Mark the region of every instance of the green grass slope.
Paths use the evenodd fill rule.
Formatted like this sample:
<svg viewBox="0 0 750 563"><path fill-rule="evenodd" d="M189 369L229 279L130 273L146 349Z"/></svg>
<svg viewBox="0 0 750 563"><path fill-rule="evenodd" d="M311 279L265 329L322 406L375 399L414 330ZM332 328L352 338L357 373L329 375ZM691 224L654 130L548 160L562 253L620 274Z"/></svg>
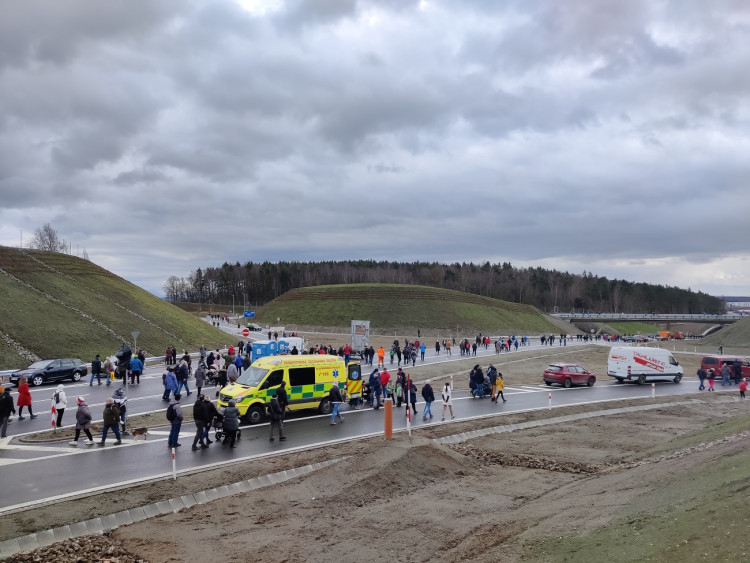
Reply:
<svg viewBox="0 0 750 563"><path fill-rule="evenodd" d="M44 358L71 356L90 361L97 353L107 355L114 353L124 340L132 343L131 331L139 331L138 346L151 355L162 355L168 345L194 350L201 345L216 346L226 344L227 336L223 332L86 260L64 254L0 247L0 369L25 367L33 356Z"/></svg>
<svg viewBox="0 0 750 563"><path fill-rule="evenodd" d="M462 331L500 332L506 334L560 333L560 329L551 323L535 308L462 292L422 286L390 284L353 284L347 285L316 286L292 290L256 310L256 321L262 324L276 325L278 317L282 325L349 327L351 320L369 320L372 328L379 331L404 327L415 327L455 331L457 326Z"/></svg>
<svg viewBox="0 0 750 563"><path fill-rule="evenodd" d="M635 334L639 333L643 335L648 334L657 334L662 330L658 326L641 322L611 322L607 324L618 332L616 334Z"/></svg>
<svg viewBox="0 0 750 563"><path fill-rule="evenodd" d="M736 322L725 326L716 332L702 339L703 344L728 347L728 346L737 347L750 347L750 317L746 317Z"/></svg>

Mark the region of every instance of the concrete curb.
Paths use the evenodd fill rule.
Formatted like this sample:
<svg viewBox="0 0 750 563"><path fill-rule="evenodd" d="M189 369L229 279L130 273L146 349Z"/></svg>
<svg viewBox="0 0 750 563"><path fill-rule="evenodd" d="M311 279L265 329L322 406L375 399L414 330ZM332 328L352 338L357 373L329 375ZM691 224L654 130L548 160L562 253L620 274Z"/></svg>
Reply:
<svg viewBox="0 0 750 563"><path fill-rule="evenodd" d="M126 525L159 515L175 513L183 509L233 495L239 493L261 488L305 475L345 460L346 456L334 459L262 476L192 494L184 495L170 499L84 521L34 533L0 542L0 559L6 559L20 552L30 551L48 546L56 542L80 536L105 533Z"/></svg>

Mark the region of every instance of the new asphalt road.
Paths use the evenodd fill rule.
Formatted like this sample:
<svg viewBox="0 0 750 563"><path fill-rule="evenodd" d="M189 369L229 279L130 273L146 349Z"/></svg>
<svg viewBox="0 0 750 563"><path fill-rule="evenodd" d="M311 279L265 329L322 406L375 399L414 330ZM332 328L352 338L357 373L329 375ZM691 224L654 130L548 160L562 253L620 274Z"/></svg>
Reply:
<svg viewBox="0 0 750 563"><path fill-rule="evenodd" d="M20 443L19 435L51 428L49 408L55 385L32 389L35 412L41 415L35 420L13 421L9 427L10 438L0 441L0 462L4 482L14 486L3 489L3 502L6 511L79 494L172 475L172 450L167 447L168 425L151 430L147 440L137 440L125 435L121 446L114 446L114 437L110 434L105 447L85 446L83 437L77 447L70 447L67 441L38 444ZM228 463L314 447L329 447L334 453L338 443L383 434L385 409L375 410L369 408L354 410L343 406L344 422L331 427L329 416L295 414L284 423L288 439L284 442L268 442L269 424L241 427L241 439L234 451L215 442L209 449L190 451L195 428L192 423L183 424L180 437L182 447L175 449L178 474L224 465ZM455 422L502 413L511 413L585 403L651 397L652 385L616 384L604 376L593 386L567 389L540 385L506 386L507 403L494 404L487 399L472 399L466 391L456 391L454 398ZM162 366L147 368L140 385L128 386L128 413L133 414L165 410L161 381ZM66 384L69 405L75 405L76 396L85 396L95 419L100 419L104 401L115 390L115 383L111 387L83 382ZM694 378L686 377L681 384L667 382L655 384L656 397L695 393L697 388ZM450 424L452 420L440 421L442 407L438 398L432 409L434 418L423 422L421 397L412 424L413 428L438 424ZM403 409L394 409L394 432L406 431L406 419ZM461 355L435 357L433 349L426 359L427 364L459 360ZM495 356L493 349L477 352L483 366ZM74 424L75 406L64 414L63 425ZM181 402L186 406L195 402L195 389L192 395ZM539 355L551 349L537 346ZM503 355L505 362L512 353ZM434 386L439 397L439 384Z"/></svg>

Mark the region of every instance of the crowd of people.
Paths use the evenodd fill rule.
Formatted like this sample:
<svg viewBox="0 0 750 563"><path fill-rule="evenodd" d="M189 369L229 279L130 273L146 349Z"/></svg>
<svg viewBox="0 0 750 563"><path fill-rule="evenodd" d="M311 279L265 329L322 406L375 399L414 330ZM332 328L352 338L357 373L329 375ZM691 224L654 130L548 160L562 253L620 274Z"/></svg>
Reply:
<svg viewBox="0 0 750 563"><path fill-rule="evenodd" d="M740 397L745 399L745 393L747 386L746 378L742 378L742 362L738 359L731 364L723 363L719 374L713 368L705 369L701 366L697 371L697 375L699 379L699 390L706 390L705 383L708 380L708 392L714 391L714 382L719 376L721 379L721 387L727 386L738 385L740 392Z"/></svg>
<svg viewBox="0 0 750 563"><path fill-rule="evenodd" d="M180 403L182 396L192 396L189 381L193 375L198 397L194 406L194 419L198 429L193 444L193 450L207 447L211 442L208 438L208 431L221 417L224 442L235 447L235 433L239 427L239 412L234 404L229 405L229 415L222 413L220 417L208 395L202 392L207 385L214 384L216 397L224 386L234 383L250 363L252 343L240 341L235 346L230 346L225 357L219 349L209 352L203 345L200 349L197 368L193 374L191 355L183 349L181 356L172 345L165 352L166 372L162 375L163 391L162 399L167 403L172 430L167 444L178 447L179 427L183 418ZM390 348L390 362L399 366L393 379L385 368L385 350L382 346L376 351L372 345L363 351L362 364L372 366L377 353L378 364L364 388L364 395L371 406L378 409L388 398L399 408L404 404L416 414L417 386L402 370L401 363L415 365L418 358L424 362L426 343L406 339L403 346L395 339ZM141 349L134 356L126 342L116 354L116 363L97 354L92 363L89 385L110 385L119 379L124 382L127 377L132 385L139 384L145 364L145 356ZM111 430L115 436L115 445L122 444L122 435L127 433L125 387L118 387L112 397L107 398L102 414L103 424L99 445L103 447ZM24 377L19 383L17 400L15 406L9 389L0 389L0 428L5 438L11 414L15 415L18 406L18 420L24 420L24 407L32 419L38 417L33 412L28 380ZM95 443L91 430L92 415L84 397L77 397L75 435L70 446L77 446L82 432L86 435L89 446ZM282 386L280 395L268 406L268 416L271 423L271 441L275 431L279 440L285 440L283 422L288 406ZM68 401L63 385L59 385L53 396L56 427L61 429ZM340 356L348 363L352 350L349 344L338 348L328 345L317 345L309 349L309 354L328 354ZM332 405L331 424L344 420L340 407L344 401L338 386L331 388L329 399ZM423 420L432 419L431 405L436 399L429 380L422 386L421 395L425 402ZM452 387L448 383L441 393L443 401L443 417L447 409L453 418ZM489 338L478 335L472 347L475 351L477 344L489 345ZM468 338L460 342L462 354L469 353ZM443 340L442 347L449 352L454 340ZM491 381L492 394L495 401L495 382ZM495 380L492 370L487 370L490 380ZM358 400L349 402L357 408ZM442 346L436 342L437 354ZM290 354L300 353L294 348Z"/></svg>
<svg viewBox="0 0 750 563"><path fill-rule="evenodd" d="M168 402L167 417L171 427L168 445L175 448L181 445L178 440L183 419L181 397L193 395L188 381L194 374L197 397L192 409L196 430L192 450L207 448L212 442L209 438L210 428L220 428L223 443L234 449L239 436L240 412L232 400L221 413L202 389L213 383L218 397L221 388L236 381L244 369L249 368L253 345L239 341L236 346L229 346L226 356L218 349L209 352L205 347L200 347L197 367L193 375L191 355L184 350L180 357L174 347L168 348L165 356L166 372L162 375L164 401ZM435 393L429 379L422 384L421 392L413 379L401 368L411 362L414 367L418 358L424 362L426 343L406 339L403 346L395 339L390 348L390 363L398 365L394 377L386 368L386 349L369 347L363 351L362 365L372 365L377 354L377 366L363 385L362 400L377 411L389 399L396 408L405 407L404 413L417 415L417 397L420 393L424 403L422 420L431 420ZM124 343L115 364L107 357L103 363L98 354L92 363L90 386L96 378L98 385L128 378L131 384L139 384L145 360L141 349L135 356ZM106 399L102 415L103 425L99 445L104 447L110 430L115 436L115 446L122 443L122 434L128 434L126 423L127 402L126 387L118 387L112 396ZM491 402L505 401L503 375L490 363L485 370L477 363L469 373L469 387L471 398L480 399L489 395ZM18 406L18 420L25 420L24 408L32 419L38 417L33 412L28 380L22 377L18 386L18 395L15 405L9 389L0 387L0 437L6 437L7 427L11 414L15 415ZM713 391L715 379L721 378L721 386L738 385L741 397L745 396L747 381L742 378L742 366L740 362L722 365L721 371L698 369L699 389ZM288 400L284 382L268 405L267 414L270 421L270 440L285 440L284 421ZM457 342L455 338L435 341L435 352L451 355L453 347L458 347L461 356L475 356L480 346L487 350L493 343L493 339L480 333L472 340L465 338ZM91 430L92 413L83 397L76 397L75 436L70 445L77 446L82 432L86 435L88 446L95 443ZM328 398L332 406L330 425L345 421L340 407L346 399L337 385L331 385ZM58 385L52 399L56 426L61 429L68 402L63 385ZM529 346L529 337L510 336L494 340L495 353ZM309 349L309 354L329 354L341 356L348 363L352 350L349 345L338 347L317 345ZM443 384L441 389L442 409L441 417L444 421L447 412L454 419L452 380ZM556 335L540 336L541 345L554 345ZM359 409L360 398L349 398L349 405ZM558 344L564 346L568 335L560 334Z"/></svg>

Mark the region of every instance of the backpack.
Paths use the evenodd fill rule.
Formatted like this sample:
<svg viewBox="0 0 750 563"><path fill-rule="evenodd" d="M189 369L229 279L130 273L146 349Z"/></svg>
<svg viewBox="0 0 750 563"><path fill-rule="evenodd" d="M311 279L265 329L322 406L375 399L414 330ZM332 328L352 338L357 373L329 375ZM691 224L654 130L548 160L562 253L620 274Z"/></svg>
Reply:
<svg viewBox="0 0 750 563"><path fill-rule="evenodd" d="M168 421L172 422L176 419L176 415L173 404L170 404L167 409L166 413L166 417Z"/></svg>
<svg viewBox="0 0 750 563"><path fill-rule="evenodd" d="M56 404L60 402L59 399L59 393L55 393L54 395L54 399L55 403Z"/></svg>

